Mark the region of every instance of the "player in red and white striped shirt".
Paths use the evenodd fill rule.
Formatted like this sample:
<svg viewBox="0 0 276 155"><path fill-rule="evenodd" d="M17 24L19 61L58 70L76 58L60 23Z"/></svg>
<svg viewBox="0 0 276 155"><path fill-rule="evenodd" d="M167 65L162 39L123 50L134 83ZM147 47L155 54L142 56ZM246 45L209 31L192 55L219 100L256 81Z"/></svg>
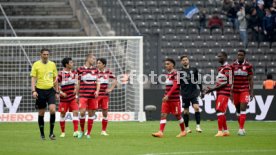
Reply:
<svg viewBox="0 0 276 155"><path fill-rule="evenodd" d="M218 67L218 74L216 78L216 85L214 88L210 88L205 92L206 94L211 92L213 91L217 91L216 107L216 111L218 119L218 133L215 135L216 137L229 136L230 134L227 127L226 118L225 114L227 109L229 99L232 85L232 75L231 64L230 66L227 62L227 54L224 52L220 52L217 57L218 57L218 60L221 65L222 66Z"/></svg>
<svg viewBox="0 0 276 155"><path fill-rule="evenodd" d="M87 138L90 139L90 135L95 117L95 113L97 109L97 99L100 87L100 86L97 80L98 72L97 68L96 68L92 65L96 63L96 59L92 54L88 54L86 58L86 61L84 65L78 68L77 73L78 71L78 81L77 92L79 99L80 122L81 130L78 135L78 138L82 138L83 134L84 134L85 118L85 112L88 111L87 133Z"/></svg>
<svg viewBox="0 0 276 155"><path fill-rule="evenodd" d="M184 121L181 115L180 95L180 83L178 80L178 74L176 70L174 69L175 63L176 62L172 59L168 58L165 61L165 67L167 71L166 80L165 85L166 83L166 88L164 96L162 100L161 118L160 123L160 128L158 132L152 134L153 137L163 137L164 127L165 129L167 115L171 113L171 114L175 115L175 116L179 122L179 124L181 131L176 137L178 138L186 136L185 128L184 125Z"/></svg>
<svg viewBox="0 0 276 155"><path fill-rule="evenodd" d="M77 73L71 69L73 69L73 63L72 58L67 57L62 60L62 64L64 68L63 70L59 72L58 77L58 82L60 86L60 101L59 105L60 119L61 134L60 137L65 137L65 116L67 111L73 112L73 119L74 131L73 136L77 138L78 132L78 124L79 120L78 115L78 105L76 101L76 89L77 77Z"/></svg>
<svg viewBox="0 0 276 155"><path fill-rule="evenodd" d="M103 119L102 120L102 130L101 135L108 136L108 135L106 132L106 130L108 122L108 111L109 97L109 93L112 92L115 87L117 83L117 81L115 77L112 72L108 69L106 67L107 62L106 59L102 58L98 58L100 59L97 59L98 77L98 80L100 84L100 88L99 95L97 99L98 103L98 107L96 108L101 108L102 110ZM110 80L112 80L111 86L109 89L108 87Z"/></svg>
<svg viewBox="0 0 276 155"><path fill-rule="evenodd" d="M245 135L244 125L244 123L245 125L247 104L253 99L253 68L251 64L247 61L245 60L245 56L246 52L243 50L239 50L238 53L237 60L232 64L232 68L234 80L232 93L233 99L233 101L236 108L236 112L238 117L239 127L238 135L243 136Z"/></svg>

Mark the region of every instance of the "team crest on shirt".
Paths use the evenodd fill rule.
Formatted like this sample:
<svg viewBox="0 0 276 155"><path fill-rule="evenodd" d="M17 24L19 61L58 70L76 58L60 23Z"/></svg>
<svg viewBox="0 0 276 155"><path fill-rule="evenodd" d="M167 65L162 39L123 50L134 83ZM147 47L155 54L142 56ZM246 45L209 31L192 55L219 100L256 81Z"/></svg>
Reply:
<svg viewBox="0 0 276 155"><path fill-rule="evenodd" d="M246 66L243 66L243 70L246 70Z"/></svg>

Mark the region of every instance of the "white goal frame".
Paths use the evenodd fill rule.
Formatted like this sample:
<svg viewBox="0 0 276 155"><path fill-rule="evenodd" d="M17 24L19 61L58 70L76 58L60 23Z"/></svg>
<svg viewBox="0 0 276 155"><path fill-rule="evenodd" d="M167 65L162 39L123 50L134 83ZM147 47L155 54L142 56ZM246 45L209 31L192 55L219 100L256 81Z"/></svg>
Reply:
<svg viewBox="0 0 276 155"><path fill-rule="evenodd" d="M139 73L142 74L143 74L143 37L141 36L110 36L104 37L106 36L101 37L85 36L83 37L0 37L0 42L5 41L10 41L10 40L14 41L18 41L18 45L19 44L21 50L27 59L28 63L33 63L28 58L23 46L22 46L20 42L27 41L33 41L35 42L37 40L43 41L44 40L49 40L49 39L53 41L57 40L63 40L74 41L78 40L78 39L83 41L85 40L89 41L90 40L99 40L97 41L106 40L139 40ZM139 111L134 114L136 118L136 119L132 121L137 121L141 122L146 121L146 119L144 109L143 81L140 81L139 84ZM0 107L0 115L1 113L1 108L2 108L2 112L4 108L5 109L4 105L2 106L4 107ZM1 44L0 46L0 51L1 49ZM5 108L9 108L11 107L7 107ZM8 113L3 113L6 114ZM137 118L138 116L138 120Z"/></svg>

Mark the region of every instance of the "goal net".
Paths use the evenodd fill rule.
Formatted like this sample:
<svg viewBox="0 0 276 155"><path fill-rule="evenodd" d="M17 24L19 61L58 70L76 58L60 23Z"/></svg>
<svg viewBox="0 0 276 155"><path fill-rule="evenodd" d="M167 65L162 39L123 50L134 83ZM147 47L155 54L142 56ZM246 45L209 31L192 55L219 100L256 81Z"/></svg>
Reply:
<svg viewBox="0 0 276 155"><path fill-rule="evenodd" d="M5 37L0 39L0 93L0 113L28 113L36 111L34 104L35 102L31 95L31 76L30 78L31 65L36 61L40 59L40 51L42 48L46 48L50 50L49 60L53 61L56 63L58 71L62 70L61 60L65 57L71 57L74 62L74 69L80 66L84 65L86 55L90 53L94 54L97 58L103 58L107 59L107 67L118 77L129 77L129 73L134 71L136 73L131 80L123 78L124 82L119 82L117 86L110 94L109 112L123 114L125 113L129 115L127 120L134 121L144 121L143 106L143 83L138 81L139 75L143 74L143 52L142 37L16 37Z"/></svg>

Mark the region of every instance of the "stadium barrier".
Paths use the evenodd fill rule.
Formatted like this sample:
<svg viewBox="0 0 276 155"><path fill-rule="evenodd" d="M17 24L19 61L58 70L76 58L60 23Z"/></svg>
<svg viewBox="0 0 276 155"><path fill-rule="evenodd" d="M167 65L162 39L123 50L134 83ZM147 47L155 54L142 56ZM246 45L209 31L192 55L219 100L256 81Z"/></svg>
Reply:
<svg viewBox="0 0 276 155"><path fill-rule="evenodd" d="M257 89L259 90L254 90L255 95L253 100L248 104L247 113L247 120L256 120L258 121L269 120L276 121L276 116L274 112L276 111L276 101L275 97L276 91L261 90ZM23 113L17 113L17 110L20 106L20 101L25 96L16 96L13 100L8 96L0 96L0 122L37 122L37 112ZM157 110L151 113L152 120L160 120L161 101L164 91L160 89L144 89L144 105L156 105ZM199 102L202 120L216 120L215 109L215 103L216 93L207 95L202 99L199 98ZM131 112L109 112L109 121L135 121L135 113ZM230 120L236 120L236 110L234 106L231 101L228 102L227 119ZM72 120L72 113L67 113L66 118L67 122ZM100 121L102 116L101 112L97 112L97 121ZM49 121L49 113L46 112L45 121ZM193 108L190 107L190 112L193 116L194 113ZM59 121L59 112L57 112L57 121ZM172 116L170 119L174 119Z"/></svg>
<svg viewBox="0 0 276 155"><path fill-rule="evenodd" d="M248 105L247 112L247 119L250 120L255 120L259 121L266 120L270 120L275 121L276 119L275 110L276 112L276 100L275 98L276 94L276 90L268 91L270 90L264 90L258 89L253 91L255 95L254 98ZM157 110L151 113L152 120L160 120L160 115L162 99L164 92L164 90L156 89L145 89L144 92L144 105L156 105L157 109ZM214 93L215 94L210 94L205 96L204 99L198 99L200 107L201 115L201 119L204 120L216 120L215 107L215 102L216 94ZM236 110L234 105L229 100L228 104L228 108L226 114L227 120L236 120L236 113L235 115ZM189 108L190 112L193 116L194 112L194 111L192 107ZM169 118L174 120L174 116ZM191 119L194 119L192 115Z"/></svg>
<svg viewBox="0 0 276 155"><path fill-rule="evenodd" d="M36 112L32 112L30 113L0 113L0 122L37 122L38 118L38 113ZM111 121L135 121L135 116L133 112L109 112L108 116L108 120ZM72 121L73 115L71 112L68 112L65 117L66 121ZM101 112L97 112L96 115L97 116L95 120L96 121L102 121L102 114ZM44 121L49 122L50 116L49 112L46 112L44 117ZM56 121L60 121L60 113L58 112L56 112ZM87 116L86 119L88 118Z"/></svg>

